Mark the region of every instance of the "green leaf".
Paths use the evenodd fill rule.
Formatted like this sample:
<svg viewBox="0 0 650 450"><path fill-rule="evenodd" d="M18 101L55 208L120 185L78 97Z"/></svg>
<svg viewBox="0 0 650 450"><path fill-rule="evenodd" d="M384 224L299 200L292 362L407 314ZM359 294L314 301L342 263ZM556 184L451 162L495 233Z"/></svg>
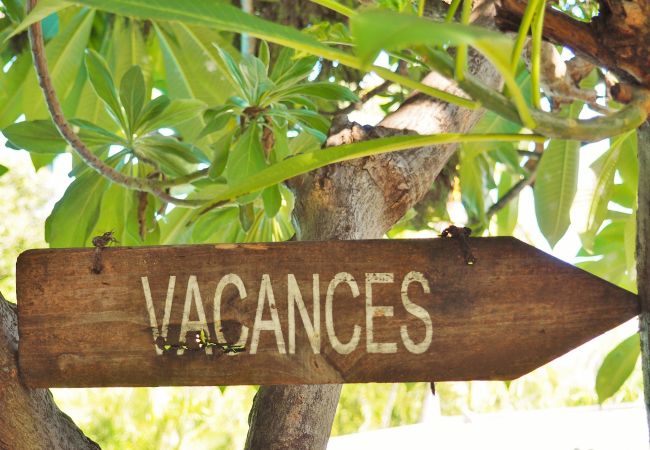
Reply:
<svg viewBox="0 0 650 450"><path fill-rule="evenodd" d="M71 119L70 122L74 126L79 128L78 133L79 137L91 148L100 146L117 145L127 146L128 144L123 138L89 121L81 119Z"/></svg>
<svg viewBox="0 0 650 450"><path fill-rule="evenodd" d="M135 127L136 133L142 136L141 130L144 125L157 119L170 104L171 100L166 95L162 95L147 103L142 111L139 119Z"/></svg>
<svg viewBox="0 0 650 450"><path fill-rule="evenodd" d="M249 178L259 172L266 167L266 162L261 142L260 129L256 124L251 124L244 132L234 144L226 167L226 175L229 185Z"/></svg>
<svg viewBox="0 0 650 450"><path fill-rule="evenodd" d="M31 93L27 86L38 89L38 87L33 70L33 65L31 55L29 51L25 51L18 55L6 72L0 70L0 84L4 87L0 91L0 126L3 127L13 123L23 112L23 97ZM37 98L35 94L31 94L35 102Z"/></svg>
<svg viewBox="0 0 650 450"><path fill-rule="evenodd" d="M156 33L162 51L169 96L176 99L194 98L210 105L221 104L229 97L237 92L232 86L230 79L225 75L226 69L217 49L211 44L215 42L223 46L230 46L223 39L218 32L201 27L193 27L177 23L161 23L155 25ZM196 134L200 129L201 121L197 121Z"/></svg>
<svg viewBox="0 0 650 450"><path fill-rule="evenodd" d="M412 45L429 44L435 44L440 46L453 45L471 45L490 59L495 59L503 63L509 63L509 56L512 52L513 42L503 34L480 27L448 22L438 22L427 18L397 13L387 10L367 10L352 17L350 21L351 33L357 45L357 53L363 62L371 63L381 50L389 50L402 49Z"/></svg>
<svg viewBox="0 0 650 450"><path fill-rule="evenodd" d="M193 243L192 234L192 228L189 223L196 214L196 210L191 208L175 208L168 214L166 214L160 222L160 245L183 244Z"/></svg>
<svg viewBox="0 0 650 450"><path fill-rule="evenodd" d="M150 155L164 153L171 154L189 163L196 164L210 162L207 158L197 147L181 142L177 138L170 136L152 135L139 139L136 143L136 150L143 150L145 147L154 153Z"/></svg>
<svg viewBox="0 0 650 450"><path fill-rule="evenodd" d="M24 19L7 38L8 39L21 33L27 29L31 25L44 19L52 14L54 14L63 9L71 6L71 4L61 0L39 0L36 5ZM7 5L7 2L3 2L4 5Z"/></svg>
<svg viewBox="0 0 650 450"><path fill-rule="evenodd" d="M317 104L309 98L305 96L301 95L289 95L291 96L282 97L281 101L289 105L294 105L298 107L303 107L307 109L314 110L318 110Z"/></svg>
<svg viewBox="0 0 650 450"><path fill-rule="evenodd" d="M137 205L136 192L113 183L111 183L108 187L102 198L97 219L89 236L94 236L102 234L107 231L112 231L121 246L137 245L141 245L142 241L139 236L138 231Z"/></svg>
<svg viewBox="0 0 650 450"><path fill-rule="evenodd" d="M122 127L115 122L104 102L96 94L92 85L88 79L84 69L83 72L83 84L80 90L79 97L74 116L81 117L88 121L116 133Z"/></svg>
<svg viewBox="0 0 650 450"><path fill-rule="evenodd" d="M251 230L252 227L255 220L255 211L252 203L245 204L239 205L239 221L243 230L247 232Z"/></svg>
<svg viewBox="0 0 650 450"><path fill-rule="evenodd" d="M632 209L636 208L637 198L637 190L634 188L637 186L631 186L631 183L624 182L620 184L614 184L612 189L612 193L610 201L614 202L626 208Z"/></svg>
<svg viewBox="0 0 650 450"><path fill-rule="evenodd" d="M139 66L132 66L125 74L122 78L120 85L120 99L125 111L130 130L134 130L145 101L146 94L145 81L142 71Z"/></svg>
<svg viewBox="0 0 650 450"><path fill-rule="evenodd" d="M24 19L25 15L25 7L24 3L20 0L3 0L2 3L5 8L7 15L13 23L20 23Z"/></svg>
<svg viewBox="0 0 650 450"><path fill-rule="evenodd" d="M291 48L283 48L280 52L276 60L270 76L271 80L274 81L279 88L285 88L293 85L308 77L311 72L313 71L318 59L314 57L305 57L294 59L295 53Z"/></svg>
<svg viewBox="0 0 650 450"><path fill-rule="evenodd" d="M46 41L52 38L58 34L59 30L59 18L57 13L53 13L43 19L42 23L43 36Z"/></svg>
<svg viewBox="0 0 650 450"><path fill-rule="evenodd" d="M9 170L10 169L5 166L0 164L0 176L1 176L7 173Z"/></svg>
<svg viewBox="0 0 650 450"><path fill-rule="evenodd" d="M32 153L45 154L49 155L63 152L67 149L67 144L51 121L47 120L34 120L15 123L5 128L2 133L8 138L8 145L24 149ZM83 120L78 119L74 119L70 121L74 126L79 127L78 135L88 147L92 148L101 147L114 144L121 145L125 144L124 140L110 132Z"/></svg>
<svg viewBox="0 0 650 450"><path fill-rule="evenodd" d="M45 239L53 248L70 247L82 247L91 245L91 232L97 219L102 197L108 185L107 179L101 176L94 171L90 170L85 172L71 183L60 200L55 205L45 224Z"/></svg>
<svg viewBox="0 0 650 450"><path fill-rule="evenodd" d="M143 30L145 26L143 22L124 17L115 17L112 29L109 36L110 40L107 45L106 60L112 72L114 80L121 80L133 66L140 66L147 86L152 85L152 67L158 59L157 51L148 46L143 35Z"/></svg>
<svg viewBox="0 0 650 450"><path fill-rule="evenodd" d="M610 255L610 254L621 253L624 251L624 238L626 226L626 221L622 220L616 220L607 224L596 236L589 252L587 252L585 248L581 249L577 256Z"/></svg>
<svg viewBox="0 0 650 450"><path fill-rule="evenodd" d="M275 163L284 159L290 154L289 143L287 135L288 131L288 123L284 120L272 119L272 130L274 138L274 144L269 158L270 162Z"/></svg>
<svg viewBox="0 0 650 450"><path fill-rule="evenodd" d="M623 341L614 348L605 358L597 373L596 382L596 391L598 396L598 400L601 404L616 393L630 376L635 366L640 354L640 344L638 332Z"/></svg>
<svg viewBox="0 0 650 450"><path fill-rule="evenodd" d="M213 242L217 243L221 242L225 243L241 241L242 231L239 219L239 207L227 207L206 213L199 218L193 228L192 236L194 241L198 243Z"/></svg>
<svg viewBox="0 0 650 450"><path fill-rule="evenodd" d="M612 198L614 191L614 186L615 174L621 153L624 148L636 147L636 130L617 137L612 140L610 146L609 150L593 163L591 167L597 177L587 218L587 223L585 232L581 234L581 238L584 248L591 251L595 236L600 228L607 215L609 202Z"/></svg>
<svg viewBox="0 0 650 450"><path fill-rule="evenodd" d="M263 40L259 42L258 57L262 63L267 69L267 72L270 64L270 50L268 45L266 41Z"/></svg>
<svg viewBox="0 0 650 450"><path fill-rule="evenodd" d="M273 87L273 83L268 77L266 73L267 69L264 65L261 60L249 54L244 54L241 59L239 65L244 84L243 89L244 96L251 105L259 105L262 95Z"/></svg>
<svg viewBox="0 0 650 450"><path fill-rule="evenodd" d="M624 246L623 244L626 263L627 273L630 274L630 278L634 278L634 284L636 284L636 258L637 214L636 209L625 222L625 227L623 236Z"/></svg>
<svg viewBox="0 0 650 450"><path fill-rule="evenodd" d="M630 190L636 191L638 184L639 167L637 153L637 134L635 130L632 134L621 143L621 153L619 157L617 168L624 184L629 187Z"/></svg>
<svg viewBox="0 0 650 450"><path fill-rule="evenodd" d="M138 135L143 135L162 128L174 128L183 123L192 120L200 120L202 112L206 109L206 104L199 100L191 99L174 99L169 102L165 108L162 108L158 114L154 115L153 107L147 111L147 107L142 115L142 120L138 127L137 132ZM166 102L161 100L161 104Z"/></svg>
<svg viewBox="0 0 650 450"><path fill-rule="evenodd" d="M225 135L215 143L210 145L210 147L213 151L213 157L209 171L209 177L214 180L215 179L222 175L226 167L235 130L232 130Z"/></svg>
<svg viewBox="0 0 650 450"><path fill-rule="evenodd" d="M296 121L308 131L311 132L322 141L326 140L326 135L330 126L330 121L320 114L314 111L303 109L292 109L281 115L281 117L285 117L290 120Z"/></svg>
<svg viewBox="0 0 650 450"><path fill-rule="evenodd" d="M238 94L241 95L246 96L246 80L244 75L241 71L241 69L230 54L219 46L215 45L215 47L225 70L225 74L228 78L230 82L236 89Z"/></svg>
<svg viewBox="0 0 650 450"><path fill-rule="evenodd" d="M499 236L511 236L516 226L518 218L518 198L511 201L496 214L497 234ZM502 173L498 185L498 196L500 200L521 178L517 175L513 175L509 173Z"/></svg>
<svg viewBox="0 0 650 450"><path fill-rule="evenodd" d="M138 156L145 158L158 166L166 175L175 177L184 175L190 172L194 164L201 162L208 163L207 158L196 147L180 142L176 139L170 136L153 135L138 139L135 143L135 151Z"/></svg>
<svg viewBox="0 0 650 450"><path fill-rule="evenodd" d="M265 213L268 218L272 218L276 216L282 205L282 197L278 185L274 185L264 189L262 193L262 197L264 205L264 209Z"/></svg>
<svg viewBox="0 0 650 450"><path fill-rule="evenodd" d="M128 128L124 119L122 109L109 67L101 55L92 49L87 49L85 61L89 79L97 95L104 101L116 123L122 127L128 133Z"/></svg>
<svg viewBox="0 0 650 450"><path fill-rule="evenodd" d="M302 132L295 137L290 140L288 144L289 151L289 155L294 155L298 154L311 152L320 149L322 143L310 133Z"/></svg>
<svg viewBox="0 0 650 450"><path fill-rule="evenodd" d="M66 99L74 85L76 75L81 64L84 50L87 44L95 12L87 10L77 11L71 10L66 12L66 21L61 33L57 34L46 46L46 54L49 69L53 84L60 99ZM0 128L13 123L22 113L29 120L49 117L33 68L30 52L26 51L19 56L6 73L2 72L0 76L0 84L4 87L0 92ZM70 114L64 101L64 113Z"/></svg>
<svg viewBox="0 0 650 450"><path fill-rule="evenodd" d="M199 135L198 138L200 138L213 133L220 132L224 131L228 123L234 118L234 114L229 111L225 111L211 118Z"/></svg>
<svg viewBox="0 0 650 450"><path fill-rule="evenodd" d="M488 198L487 193L486 173L483 166L480 162L482 155L462 149L461 152L459 173L461 192L461 201L467 213L470 223L486 224L486 219L485 215L486 211L485 199Z"/></svg>
<svg viewBox="0 0 650 450"><path fill-rule="evenodd" d="M281 91L281 95L284 97L291 95L297 94L321 98L328 100L336 100L354 102L359 101L359 98L351 90L344 86L338 84L326 82L316 82L312 83L306 83L292 86Z"/></svg>
<svg viewBox="0 0 650 450"><path fill-rule="evenodd" d="M50 120L38 120L34 121L26 121L13 124L1 130L9 142L19 148L24 149L30 152L50 154L65 152L67 144L54 125Z"/></svg>
<svg viewBox="0 0 650 450"><path fill-rule="evenodd" d="M112 26L109 33L104 34L100 52L103 56L111 70L114 80L121 80L126 72L136 64L142 68L146 86L152 86L150 67L154 66L159 58L155 49L151 52L147 51L142 32L144 27L142 23L128 18L116 17L112 21ZM77 110L68 116L81 117L112 131L117 131L121 126L115 122L108 112L103 101L95 94L92 85L87 79L85 71L83 71L81 81L85 83L81 89ZM146 98L150 96L147 90Z"/></svg>
<svg viewBox="0 0 650 450"><path fill-rule="evenodd" d="M552 140L543 154L538 167L534 190L536 215L540 229L552 248L559 241L568 229L570 222L570 211L577 188L580 141Z"/></svg>

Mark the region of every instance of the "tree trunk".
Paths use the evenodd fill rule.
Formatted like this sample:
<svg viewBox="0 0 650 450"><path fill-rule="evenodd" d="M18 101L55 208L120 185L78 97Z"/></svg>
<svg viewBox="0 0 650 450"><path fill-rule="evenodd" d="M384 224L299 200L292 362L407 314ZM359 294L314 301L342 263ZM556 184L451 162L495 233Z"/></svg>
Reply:
<svg viewBox="0 0 650 450"><path fill-rule="evenodd" d="M429 189L435 178L456 149L456 145L442 145L380 155L328 166L305 175L290 183L296 197L294 215L298 240L380 239ZM249 418L250 426L246 449L273 449L318 450L326 447L341 389L340 385L318 386L262 386L255 398ZM481 111L465 109L436 100L421 94L414 94L396 112L388 116L375 128L352 125L329 137L328 146L398 133L403 130L426 134L469 131L482 115ZM470 60L470 70L488 84L495 86L501 82L499 76L486 61L474 54ZM493 12L491 2L475 2L475 17L484 25L492 20ZM430 73L425 80L427 84L459 94L458 90L447 80L435 73Z"/></svg>
<svg viewBox="0 0 650 450"><path fill-rule="evenodd" d="M17 450L68 449L99 449L98 445L87 437L83 433L66 414L58 409L49 390L43 389L29 389L21 384L17 366L18 333L15 306L9 303L0 294L0 449Z"/></svg>
<svg viewBox="0 0 650 450"><path fill-rule="evenodd" d="M650 295L650 123L646 122L638 131L638 146L637 146L639 166L638 203L637 220L637 276L638 292L641 303L641 313L639 317L642 364L645 404L649 431L650 429Z"/></svg>

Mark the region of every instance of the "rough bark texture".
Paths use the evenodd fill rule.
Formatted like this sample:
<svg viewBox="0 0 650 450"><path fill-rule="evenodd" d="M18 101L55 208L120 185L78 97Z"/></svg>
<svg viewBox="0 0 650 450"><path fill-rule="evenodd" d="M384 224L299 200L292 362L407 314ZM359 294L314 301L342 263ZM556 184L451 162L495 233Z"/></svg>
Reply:
<svg viewBox="0 0 650 450"><path fill-rule="evenodd" d="M637 273L638 293L641 303L641 313L639 317L640 325L640 336L642 360L642 366L645 396L646 415L648 422L648 427L650 431L650 123L646 122L638 131L638 149L639 171L637 224Z"/></svg>
<svg viewBox="0 0 650 450"><path fill-rule="evenodd" d="M0 294L0 450L83 449L99 449L98 445L84 435L67 415L58 409L49 391L45 389L28 389L21 383L17 366L18 333L15 306L8 303Z"/></svg>
<svg viewBox="0 0 650 450"><path fill-rule="evenodd" d="M579 22L569 16L547 7L544 24L544 36L554 42L570 47L579 55L598 65L607 67L628 81L633 80L650 89L650 0L602 0L599 15L590 23ZM497 7L497 24L503 31L516 31L528 2L521 0L500 0Z"/></svg>
<svg viewBox="0 0 650 450"><path fill-rule="evenodd" d="M456 149L454 145L428 147L355 160L322 168L291 182L297 198L294 213L298 240L370 239L379 238L419 200L425 195L435 178ZM261 387L255 399L249 418L250 428L247 444L248 449L291 449L320 450L326 446L341 388L336 385L320 386ZM415 93L394 113L386 117L380 126L425 134L469 131L482 115L480 110L467 110ZM330 137L330 145L375 137L388 131L380 127L371 129L354 126ZM497 85L500 81L498 74L482 59L473 55L470 61L470 69L487 84ZM492 1L475 2L474 18L483 25L489 25L493 17ZM459 94L458 89L439 75L432 73L425 78L427 84Z"/></svg>

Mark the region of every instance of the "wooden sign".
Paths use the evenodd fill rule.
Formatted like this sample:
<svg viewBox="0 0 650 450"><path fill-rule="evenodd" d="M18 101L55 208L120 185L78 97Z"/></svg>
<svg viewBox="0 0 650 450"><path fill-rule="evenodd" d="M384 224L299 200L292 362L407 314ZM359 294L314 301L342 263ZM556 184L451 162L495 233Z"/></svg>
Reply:
<svg viewBox="0 0 650 450"><path fill-rule="evenodd" d="M24 382L33 387L55 387L268 384L431 381L517 378L639 313L638 297L512 238L472 238L465 240L477 262L468 266L460 240L443 238L428 240L390 240L120 248L101 249L101 274L93 273L96 249L31 250L22 254L18 260L19 363Z"/></svg>

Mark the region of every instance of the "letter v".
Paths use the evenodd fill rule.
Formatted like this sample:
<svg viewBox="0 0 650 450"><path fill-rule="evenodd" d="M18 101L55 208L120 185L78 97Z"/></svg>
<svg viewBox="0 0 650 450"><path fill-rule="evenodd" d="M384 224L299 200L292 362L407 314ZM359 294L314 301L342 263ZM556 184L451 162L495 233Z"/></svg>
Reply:
<svg viewBox="0 0 650 450"><path fill-rule="evenodd" d="M157 341L159 337L166 339L168 330L176 278L175 276L170 276L165 304L164 316L163 317L162 329L159 329L149 284L148 277L141 277L142 284L151 326L152 335L156 352L159 356L163 354L163 349L159 347Z"/></svg>

